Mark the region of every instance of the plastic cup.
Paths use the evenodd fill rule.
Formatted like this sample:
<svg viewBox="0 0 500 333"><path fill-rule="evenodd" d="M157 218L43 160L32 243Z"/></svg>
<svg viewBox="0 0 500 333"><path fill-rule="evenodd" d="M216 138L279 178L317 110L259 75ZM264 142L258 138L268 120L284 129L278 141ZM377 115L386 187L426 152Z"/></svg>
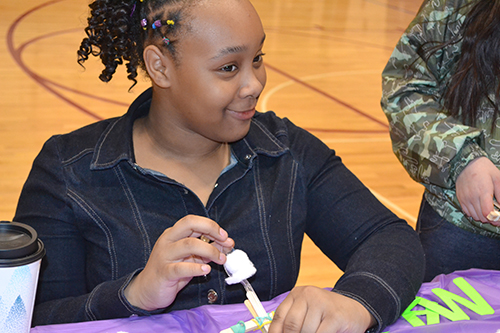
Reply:
<svg viewBox="0 0 500 333"><path fill-rule="evenodd" d="M26 333L30 331L33 310L41 260L45 253L44 245L38 238L36 231L31 227L27 225L15 222L0 221L0 332L5 333Z"/></svg>

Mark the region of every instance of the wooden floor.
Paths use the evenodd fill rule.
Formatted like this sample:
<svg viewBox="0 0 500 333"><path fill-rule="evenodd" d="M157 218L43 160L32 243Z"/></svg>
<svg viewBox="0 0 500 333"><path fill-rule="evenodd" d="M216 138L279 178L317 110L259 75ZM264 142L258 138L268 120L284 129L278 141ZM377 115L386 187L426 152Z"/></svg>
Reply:
<svg viewBox="0 0 500 333"><path fill-rule="evenodd" d="M251 0L261 16L267 35L264 51L269 82L260 99L259 111L272 110L310 131L336 150L350 169L376 194L379 199L401 217L414 225L423 188L410 179L392 153L386 118L380 109L381 73L398 39L419 8L422 0ZM122 70L109 84L101 83L97 77L101 67L97 61L89 61L85 71L76 62L76 51L82 38L88 12L88 0L34 0L14 1L0 0L0 220L12 219L20 191L30 169L32 161L45 141L53 134L64 133L100 119L123 114L132 100L150 84L144 79L129 93L129 84ZM304 245L302 268L298 284L312 284L324 287L333 285L341 272L306 238Z"/></svg>

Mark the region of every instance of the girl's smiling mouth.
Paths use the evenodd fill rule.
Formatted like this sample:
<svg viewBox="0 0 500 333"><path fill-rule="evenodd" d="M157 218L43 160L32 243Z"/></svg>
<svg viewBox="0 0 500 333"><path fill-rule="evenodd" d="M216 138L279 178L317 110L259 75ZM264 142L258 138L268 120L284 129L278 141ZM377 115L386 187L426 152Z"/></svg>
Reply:
<svg viewBox="0 0 500 333"><path fill-rule="evenodd" d="M256 111L255 112L255 108L251 108L253 109L240 111L227 109L228 112L234 117L240 120L247 120L251 119L254 115Z"/></svg>

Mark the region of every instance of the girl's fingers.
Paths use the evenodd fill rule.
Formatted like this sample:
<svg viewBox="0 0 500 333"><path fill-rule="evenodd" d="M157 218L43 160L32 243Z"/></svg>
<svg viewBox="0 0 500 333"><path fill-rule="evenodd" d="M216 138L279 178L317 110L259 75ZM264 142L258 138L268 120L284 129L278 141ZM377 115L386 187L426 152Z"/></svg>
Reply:
<svg viewBox="0 0 500 333"><path fill-rule="evenodd" d="M289 333L311 332L315 332L316 325L313 331L309 326L303 327L308 322L307 318L308 312L308 307L306 302L298 301L300 302L294 301L293 306L289 308L288 312L283 322L283 331Z"/></svg>
<svg viewBox="0 0 500 333"><path fill-rule="evenodd" d="M189 237L177 241L170 244L168 254L168 260L173 262L178 261L182 261L190 257L196 256L200 258L205 262L212 261L218 264L223 264L226 259L225 254L215 247L197 238Z"/></svg>
<svg viewBox="0 0 500 333"><path fill-rule="evenodd" d="M467 207L468 206L462 205L461 206L462 210L465 215L469 217L471 216L471 215Z"/></svg>
<svg viewBox="0 0 500 333"><path fill-rule="evenodd" d="M475 197L475 199L472 204L473 206L473 210L474 218L476 221L480 221L485 220L482 213L482 206L480 194Z"/></svg>
<svg viewBox="0 0 500 333"><path fill-rule="evenodd" d="M284 299L282 303L278 306L274 315L273 320L270 326L269 333L280 333L284 331L284 323L286 319L287 314L291 307L293 303L292 297L290 295Z"/></svg>
<svg viewBox="0 0 500 333"><path fill-rule="evenodd" d="M231 238L227 238L226 241L222 242L214 242L210 244L217 248L220 252L224 252L222 253L226 254L228 253L234 248L235 244L234 240Z"/></svg>
<svg viewBox="0 0 500 333"><path fill-rule="evenodd" d="M203 234L198 238L205 242L209 243L214 246L215 246L220 250L229 248L229 249L233 248L235 243L234 240L228 237L223 241L211 239L212 238L208 235Z"/></svg>
<svg viewBox="0 0 500 333"><path fill-rule="evenodd" d="M202 264L190 262L178 262L165 266L165 276L168 280L177 281L185 279L189 281L192 277L199 276L207 275L211 271L211 267L207 264Z"/></svg>
<svg viewBox="0 0 500 333"><path fill-rule="evenodd" d="M482 219L480 219L484 222L486 222L488 221L487 217L492 210L494 209L493 200L492 196L490 195L484 195L481 201L481 215Z"/></svg>
<svg viewBox="0 0 500 333"><path fill-rule="evenodd" d="M217 241L224 242L228 237L227 232L223 229L214 221L208 218L192 215L187 215L181 219L172 227L166 230L165 237L172 242L188 237L199 237L203 235L213 241Z"/></svg>

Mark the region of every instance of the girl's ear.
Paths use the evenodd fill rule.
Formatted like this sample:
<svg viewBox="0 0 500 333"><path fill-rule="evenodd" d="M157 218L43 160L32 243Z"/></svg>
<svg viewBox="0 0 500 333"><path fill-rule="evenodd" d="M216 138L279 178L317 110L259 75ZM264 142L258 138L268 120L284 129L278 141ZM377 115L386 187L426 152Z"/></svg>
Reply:
<svg viewBox="0 0 500 333"><path fill-rule="evenodd" d="M156 45L148 45L144 50L143 56L146 68L149 75L155 84L161 88L166 88L170 87L169 70L172 65L172 61L165 55L161 51Z"/></svg>

